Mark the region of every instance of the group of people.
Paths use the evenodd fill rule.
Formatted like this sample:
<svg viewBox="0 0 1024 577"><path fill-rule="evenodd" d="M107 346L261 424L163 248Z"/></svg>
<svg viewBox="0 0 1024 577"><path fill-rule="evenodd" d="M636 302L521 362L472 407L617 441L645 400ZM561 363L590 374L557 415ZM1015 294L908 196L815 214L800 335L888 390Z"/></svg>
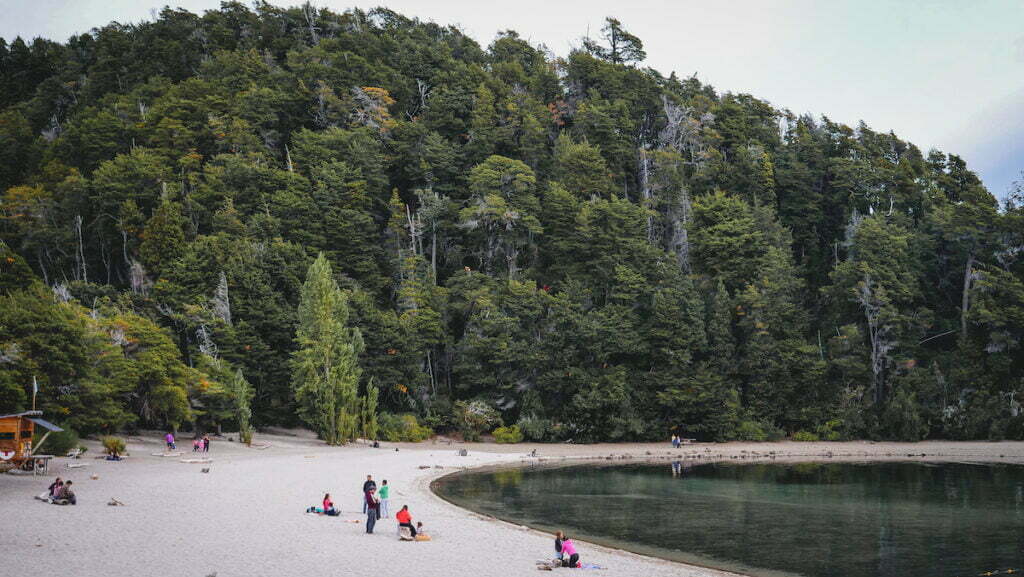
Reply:
<svg viewBox="0 0 1024 577"><path fill-rule="evenodd" d="M201 436L196 435L193 440L193 452L209 452L210 440L208 433ZM176 450L176 445L174 433L170 431L165 434L166 451L172 451Z"/></svg>
<svg viewBox="0 0 1024 577"><path fill-rule="evenodd" d="M193 452L201 452L205 453L209 452L210 442L209 435L205 434L201 437L196 436L193 440Z"/></svg>
<svg viewBox="0 0 1024 577"><path fill-rule="evenodd" d="M366 533L373 534L376 523L380 519L389 517L389 505L390 487L386 479L382 481L379 487L371 475L367 475L367 480L363 483L361 503L363 513L367 515L366 522ZM405 529L411 539L417 539L418 535L423 535L423 526L421 522L414 525L408 506L404 504L400 511L396 512L395 518L398 522L400 532ZM340 514L331 497L330 493L326 493L323 498L322 508L312 507L308 508L306 512L313 512L330 516L336 516Z"/></svg>
<svg viewBox="0 0 1024 577"><path fill-rule="evenodd" d="M77 505L77 500L74 492L72 489L73 482L71 480L63 481L59 476L48 488L47 492L37 496L37 499L53 504L68 505Z"/></svg>

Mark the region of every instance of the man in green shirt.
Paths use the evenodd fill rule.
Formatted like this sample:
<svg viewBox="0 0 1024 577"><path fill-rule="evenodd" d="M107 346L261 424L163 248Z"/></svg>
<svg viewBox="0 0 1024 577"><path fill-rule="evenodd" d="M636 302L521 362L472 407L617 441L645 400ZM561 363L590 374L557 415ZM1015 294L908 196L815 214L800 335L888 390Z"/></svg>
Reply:
<svg viewBox="0 0 1024 577"><path fill-rule="evenodd" d="M380 500L380 510L382 517L388 517L388 512L389 490L388 482L386 479L382 481L382 485L377 493Z"/></svg>

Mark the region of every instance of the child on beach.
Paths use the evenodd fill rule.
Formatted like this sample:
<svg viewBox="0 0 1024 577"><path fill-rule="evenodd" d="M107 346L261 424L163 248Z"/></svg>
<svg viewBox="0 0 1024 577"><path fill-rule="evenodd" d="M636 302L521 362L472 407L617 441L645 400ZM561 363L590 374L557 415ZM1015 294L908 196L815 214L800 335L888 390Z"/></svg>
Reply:
<svg viewBox="0 0 1024 577"><path fill-rule="evenodd" d="M557 531L555 535L555 543L556 559L562 560L563 556L563 551L562 544L565 538L563 531Z"/></svg>
<svg viewBox="0 0 1024 577"><path fill-rule="evenodd" d="M47 492L37 496L36 499L49 502L56 498L62 488L64 483L59 476L48 488Z"/></svg>
<svg viewBox="0 0 1024 577"><path fill-rule="evenodd" d="M169 431L166 435L165 439L168 451L172 450L176 450L175 439L173 433Z"/></svg>
<svg viewBox="0 0 1024 577"><path fill-rule="evenodd" d="M198 437L193 440L193 452L199 452L200 448L201 441Z"/></svg>

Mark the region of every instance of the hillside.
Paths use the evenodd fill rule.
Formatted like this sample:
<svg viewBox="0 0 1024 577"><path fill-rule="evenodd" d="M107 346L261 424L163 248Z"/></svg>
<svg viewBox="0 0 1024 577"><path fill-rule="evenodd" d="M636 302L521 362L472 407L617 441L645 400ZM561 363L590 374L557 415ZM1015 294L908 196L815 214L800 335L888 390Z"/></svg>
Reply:
<svg viewBox="0 0 1024 577"><path fill-rule="evenodd" d="M387 10L335 12L227 2L202 16L166 8L153 23L106 26L66 41L0 42L0 414L31 405L33 376L39 380L39 406L52 418L85 433L135 427L230 427L248 409L256 426L309 422L298 387L300 298L310 265L322 253L341 288L357 365L359 394L376 398L382 428L398 428L396 414L409 413L437 431L517 425L530 441L662 440L674 433L710 440L796 438L975 439L1024 438L1018 393L1024 392L1024 211L1014 197L1002 208L958 156L922 150L892 134L789 113L756 98L645 68L642 42L614 21L565 57L556 57L508 30L484 47L457 29L413 20Z"/></svg>

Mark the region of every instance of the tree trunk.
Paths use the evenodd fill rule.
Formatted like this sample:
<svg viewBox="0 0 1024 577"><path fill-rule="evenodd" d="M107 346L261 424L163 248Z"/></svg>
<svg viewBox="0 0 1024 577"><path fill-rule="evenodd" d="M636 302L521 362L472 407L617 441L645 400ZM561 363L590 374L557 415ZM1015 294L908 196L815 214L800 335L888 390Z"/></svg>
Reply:
<svg viewBox="0 0 1024 577"><path fill-rule="evenodd" d="M969 310L970 302L970 292L973 279L973 265L975 261L973 253L970 253L967 260L964 273L961 312L961 339L966 339L967 335L967 314Z"/></svg>

